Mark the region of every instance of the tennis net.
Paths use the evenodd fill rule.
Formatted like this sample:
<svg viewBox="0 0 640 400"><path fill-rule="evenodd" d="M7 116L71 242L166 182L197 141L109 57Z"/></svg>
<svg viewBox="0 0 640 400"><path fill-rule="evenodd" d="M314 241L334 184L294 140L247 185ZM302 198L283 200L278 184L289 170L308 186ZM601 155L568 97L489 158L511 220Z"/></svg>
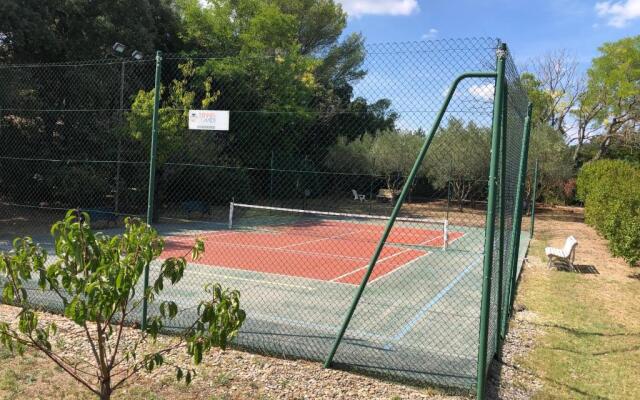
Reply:
<svg viewBox="0 0 640 400"><path fill-rule="evenodd" d="M228 229L248 229L274 232L291 235L296 235L339 240L377 242L380 238L384 229L388 216L334 212L275 207L231 202L229 208ZM397 245L438 247L447 248L449 241L449 224L447 219L441 219L398 217L387 243Z"/></svg>

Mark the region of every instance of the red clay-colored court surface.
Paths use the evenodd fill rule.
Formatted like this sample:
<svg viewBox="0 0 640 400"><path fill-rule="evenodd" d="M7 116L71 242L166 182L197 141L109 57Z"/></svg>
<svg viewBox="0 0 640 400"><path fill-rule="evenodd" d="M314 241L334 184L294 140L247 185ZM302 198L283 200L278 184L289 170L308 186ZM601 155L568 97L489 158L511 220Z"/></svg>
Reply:
<svg viewBox="0 0 640 400"><path fill-rule="evenodd" d="M337 221L289 226L269 231L255 231L233 230L217 231L199 236L205 241L205 254L197 263L211 266L252 271L349 284L359 284L366 271L370 258L383 231L384 226ZM426 250L399 245L414 245L440 248L444 245L443 231L395 226L392 231L382 252L371 277L370 282L386 275L414 260L430 253ZM181 236L171 236L166 238L166 247L162 257L183 256L193 244L193 237ZM448 232L449 242L463 236L461 232Z"/></svg>

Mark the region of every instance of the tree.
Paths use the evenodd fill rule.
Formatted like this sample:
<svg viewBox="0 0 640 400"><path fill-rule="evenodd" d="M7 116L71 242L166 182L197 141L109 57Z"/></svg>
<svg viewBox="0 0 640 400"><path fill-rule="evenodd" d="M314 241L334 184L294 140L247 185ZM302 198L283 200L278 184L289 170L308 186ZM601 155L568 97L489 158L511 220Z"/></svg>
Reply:
<svg viewBox="0 0 640 400"><path fill-rule="evenodd" d="M102 58L109 53L111 46L114 42L122 42L147 54L151 54L156 50L177 51L181 45L178 38L179 18L170 0L99 0L95 1L75 0L52 0L45 3L37 0L5 0L0 3L0 62L11 62L16 63L66 61L93 58Z"/></svg>
<svg viewBox="0 0 640 400"><path fill-rule="evenodd" d="M578 103L571 112L575 120L575 127L576 132L575 137L569 140L569 143L575 143L574 146L573 157L574 165L578 166L578 161L583 147L598 131L597 127L594 127L593 122L601 110L602 106L600 103L588 101L588 94L585 87L585 83L582 79L579 84L579 90Z"/></svg>
<svg viewBox="0 0 640 400"><path fill-rule="evenodd" d="M161 295L166 285L179 283L187 267L185 256L168 258L163 261L154 284L139 296L136 291L140 278L153 260L163 253L164 241L153 228L136 219L127 219L124 234L111 237L91 231L88 214L78 215L78 211L70 210L65 219L54 224L51 230L55 240L56 261L46 266L47 252L34 243L29 237L15 239L13 252L0 254L0 272L5 283L2 292L2 301L21 308L16 327L4 322L0 323L0 343L12 351L22 353L27 346L42 352L73 378L102 399L107 399L142 370L151 371L167 362L165 356L176 349L185 348L195 364L200 363L204 353L214 346L224 348L237 333L245 318L245 313L240 307L238 291L224 290L216 284L204 286L208 299L199 304L195 321L180 334L177 342L157 349L141 350L141 343L148 341L154 342L168 321L179 315L179 305L172 301L162 301L158 306L159 313L148 318L145 327L131 344L123 342L123 331L126 325L137 318L143 298L153 305L155 298ZM89 359L71 359L53 346L58 329L54 323L42 323L29 300L26 288L36 280L39 287L54 294L63 305L64 315L80 328L92 354ZM185 379L188 384L195 372L192 368L172 364L178 380ZM199 259L204 250L204 243L198 239L190 252L193 260Z"/></svg>
<svg viewBox="0 0 640 400"><path fill-rule="evenodd" d="M387 190L397 191L402 186L412 167L423 142L424 138L411 132L393 131L379 132L375 135L367 133L351 141L347 137L341 136L329 150L324 164L330 169L337 172L346 172L360 174L380 175L384 177Z"/></svg>
<svg viewBox="0 0 640 400"><path fill-rule="evenodd" d="M575 170L570 148L566 143L562 134L548 125L541 125L534 128L531 134L528 171L533 172L536 159L539 163L539 175L537 180L539 187L537 194L538 198L543 198L549 202L554 201L561 197L564 184L567 180L575 176ZM531 173L528 178L526 188L527 190L526 197L530 196L532 186L533 185Z"/></svg>
<svg viewBox="0 0 640 400"><path fill-rule="evenodd" d="M561 49L555 51L551 51L538 58L533 60L533 69L539 89L544 93L545 103L533 103L540 106L539 118L567 138L572 122L566 117L570 116L571 111L577 103L580 92L580 80L577 69L579 63L567 50Z"/></svg>
<svg viewBox="0 0 640 400"><path fill-rule="evenodd" d="M445 127L441 128L434 138L425 161L424 169L427 176L436 189L444 190L451 184L452 194L458 205L459 212L463 210L463 204L473 190L485 185L489 170L491 130L477 126L474 122L470 122L465 126L463 122L455 118L451 118Z"/></svg>
<svg viewBox="0 0 640 400"><path fill-rule="evenodd" d="M547 93L543 87L543 83L532 73L526 72L521 75L521 84L526 91L530 102L533 104L533 108L532 123L534 126L540 124L547 124L549 120L549 117L552 112L554 99L549 93Z"/></svg>
<svg viewBox="0 0 640 400"><path fill-rule="evenodd" d="M616 42L606 43L599 48L601 55L593 60L592 65L588 72L587 93L583 100L584 104L591 107L597 107L598 111L594 121L599 129L599 149L592 159L596 160L601 158L605 155L612 143L623 138L628 134L637 135L640 116L640 36L635 36L622 39Z"/></svg>

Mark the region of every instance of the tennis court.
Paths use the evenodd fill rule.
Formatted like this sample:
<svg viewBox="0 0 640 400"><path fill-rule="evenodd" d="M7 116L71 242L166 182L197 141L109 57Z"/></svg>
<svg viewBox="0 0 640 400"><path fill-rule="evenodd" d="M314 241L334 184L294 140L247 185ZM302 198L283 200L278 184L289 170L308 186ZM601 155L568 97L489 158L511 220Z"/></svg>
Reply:
<svg viewBox="0 0 640 400"><path fill-rule="evenodd" d="M167 223L155 226L166 239L166 249L161 258L188 254L196 236L205 242L204 257L188 266L183 281L163 293L162 299L178 301L185 324L203 296L202 285L216 281L240 291L247 318L236 344L271 354L296 354L304 358L323 360L329 351L386 223L386 217L281 209L257 206L240 207L236 205L232 221ZM479 318L477 311L480 304L484 231L481 227L451 225L445 220L405 218L395 225L376 265L364 295L335 360L357 368L388 373L391 369L395 375L418 380L436 382L444 381L453 386L468 387L475 380ZM159 266L157 262L151 269L152 278L157 273ZM451 335L451 328L465 334ZM182 319L174 322L176 327L182 326ZM393 365L404 365L402 369L389 368Z"/></svg>
<svg viewBox="0 0 640 400"><path fill-rule="evenodd" d="M0 154L1 249L10 248L12 238L26 233L49 251L48 263L56 261L48 228L72 207L91 212L91 225L109 235L122 233L124 216L143 217L167 241L164 253L150 265L150 282L154 282L166 257L188 255L196 237L204 239L205 256L188 264L182 281L165 289L149 306L147 316L157 316L162 301L175 301L181 312L168 329L188 328L206 295L204 285L214 282L239 291L247 317L235 342L246 349L287 357L304 358L423 383L483 390L490 361L499 350L509 319L519 271L530 238L521 230L531 109L506 45L496 38L469 39L366 45L361 66L366 75L337 86L318 76L310 86L305 74L287 74L278 58L261 57L246 64L273 77L265 91L250 83L254 74L223 74L238 60L226 57L167 56L124 63L98 60L77 64L7 65L0 68L5 117ZM225 131L188 129L190 111L217 111L230 117ZM33 280L28 300L46 310L62 312L62 304L53 293L40 291ZM143 92L154 98L153 111L140 106ZM135 296L148 289L140 281ZM85 88L104 89L100 97ZM284 94L280 102L270 98L276 93ZM142 312L130 321L140 323Z"/></svg>
<svg viewBox="0 0 640 400"><path fill-rule="evenodd" d="M200 237L205 243L206 253L198 263L215 268L226 268L356 285L360 283L368 267L370 258L384 229L384 219L371 224L372 217L333 213L328 215L320 212L313 214L313 219L300 217L286 224L281 221L276 225L267 221L248 230L246 225L235 228L201 232ZM465 233L398 225L393 229L370 280L372 283L423 257L430 255L429 248L441 248L445 246L445 236L448 244L462 237ZM192 236L178 236L166 237L167 247L162 257L182 256L192 245ZM306 216L312 215L310 211L278 209L275 211L295 213ZM350 220L338 220L320 219L319 216L345 218ZM245 206L252 209L256 206Z"/></svg>

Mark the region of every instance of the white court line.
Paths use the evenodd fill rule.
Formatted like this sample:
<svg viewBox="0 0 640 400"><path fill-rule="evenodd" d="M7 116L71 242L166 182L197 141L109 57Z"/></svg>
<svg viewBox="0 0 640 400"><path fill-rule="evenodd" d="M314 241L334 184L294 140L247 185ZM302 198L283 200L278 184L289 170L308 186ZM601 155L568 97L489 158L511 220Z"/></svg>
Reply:
<svg viewBox="0 0 640 400"><path fill-rule="evenodd" d="M425 254L414 259L406 263L401 265L389 272L371 280L368 283L369 285L374 283L383 278L385 278L394 273L398 271L403 269L416 261L422 258L435 253L435 252L439 250L433 250L435 251L430 251ZM452 241L448 242L450 243L461 238L466 234L462 232L462 235ZM443 238L443 236L439 236L436 238ZM424 243L424 244L428 243L428 241Z"/></svg>
<svg viewBox="0 0 640 400"><path fill-rule="evenodd" d="M284 249L307 244L312 243L328 240L333 240L343 236L350 235L359 232L355 231L353 232L349 232L329 237L325 237L318 239L307 241L300 243L296 243L280 247L277 247L277 249Z"/></svg>
<svg viewBox="0 0 640 400"><path fill-rule="evenodd" d="M368 285L370 285L380 280L380 279L387 278L388 276L393 274L400 270L401 270L407 267L411 264L423 258L431 255L435 253L432 252L428 252L406 263L401 265L385 274L384 274L373 279L368 281Z"/></svg>
<svg viewBox="0 0 640 400"><path fill-rule="evenodd" d="M189 262L188 264L197 266L199 268L203 269L207 269L216 268L225 270L231 272L235 272L239 271L244 272L255 274L265 275L280 278L299 279L303 279L326 284L343 285L354 286L353 284L340 282L331 282L327 280L323 279L308 277L292 275L287 275L270 272L258 271L250 269L235 268L231 266L227 266L207 264L203 264L195 262ZM271 283L274 285L280 285L280 283L266 280L258 280L258 282ZM317 291L320 288L310 288ZM200 272L201 274L206 273Z"/></svg>
<svg viewBox="0 0 640 400"><path fill-rule="evenodd" d="M166 239L167 238L179 238L183 237L187 238L194 237L204 237L208 238L213 237L218 237L230 235L237 233L239 233L235 231L231 232L227 231L220 231L219 233L211 234L206 233L202 232L198 233L192 232L185 233L181 233L170 235L164 234Z"/></svg>
<svg viewBox="0 0 640 400"><path fill-rule="evenodd" d="M333 258L346 259L359 261L367 259L364 257L359 257L345 256L338 254L327 253L319 252L311 252L298 250L294 250L282 249L275 247L270 247L254 245L246 244L240 244L224 242L214 241L210 241L213 243L232 247L247 248L263 250L268 250L285 253L298 254L306 255L311 256Z"/></svg>
<svg viewBox="0 0 640 400"><path fill-rule="evenodd" d="M190 271L190 273L204 276L209 277L216 277L234 280L246 281L249 282L263 284L269 284L279 286L297 288L304 289L310 291L316 290L316 288L301 285L281 283L262 279L256 279L237 277L228 275L212 273L206 273L202 271L197 271L192 269L185 271ZM257 271L247 271L254 273ZM221 266L217 268L222 268Z"/></svg>
<svg viewBox="0 0 640 400"><path fill-rule="evenodd" d="M333 282L348 276L352 275L369 267L370 262L362 267L337 277L329 281ZM383 262L394 257L405 253L412 250L422 251L414 248L407 248L407 249L383 258L376 261L376 264ZM440 238L441 236L436 237L423 242L418 243L417 245L425 245L430 242ZM409 263L406 263L397 267L396 269L400 268ZM425 255L429 254L431 252L427 252ZM394 247L392 244L390 246ZM415 260L411 260L410 262Z"/></svg>
<svg viewBox="0 0 640 400"><path fill-rule="evenodd" d="M335 332L339 329L338 325L332 325L322 324L276 316L267 315L259 313L251 313L248 317L259 321L274 322L283 324L287 324L299 327L316 329L317 330L329 332L332 336L335 336ZM365 331L355 330L350 329L347 333L347 337L343 340L355 339L357 340L362 338L367 339L374 339L385 342L389 340L389 337Z"/></svg>
<svg viewBox="0 0 640 400"><path fill-rule="evenodd" d="M457 231L453 231L456 232L461 233L461 235L459 237L452 239L448 241L447 246L462 238L466 235L466 233Z"/></svg>

